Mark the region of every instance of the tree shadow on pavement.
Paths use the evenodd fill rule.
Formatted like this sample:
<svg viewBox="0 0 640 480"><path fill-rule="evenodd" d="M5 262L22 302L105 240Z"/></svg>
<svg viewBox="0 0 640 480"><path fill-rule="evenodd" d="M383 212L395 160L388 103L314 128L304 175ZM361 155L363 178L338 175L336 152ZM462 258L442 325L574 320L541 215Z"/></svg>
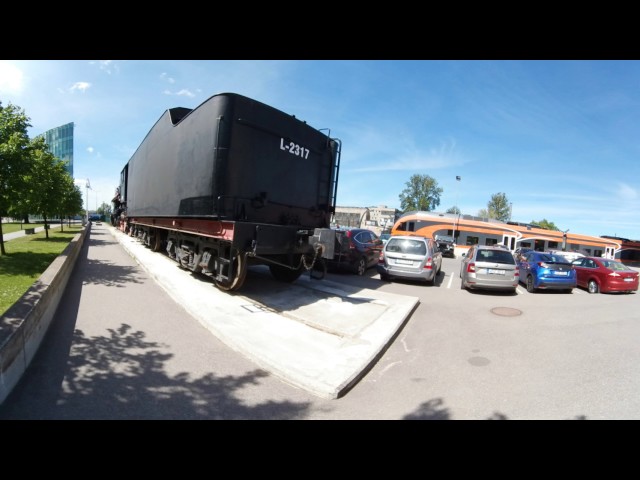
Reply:
<svg viewBox="0 0 640 480"><path fill-rule="evenodd" d="M108 329L109 335L89 337L77 329L74 333L73 345L65 367L64 378L53 394L48 396L25 391L24 385L19 385L0 409L0 419L110 419L114 420L155 419L209 420L256 419L296 419L302 417L309 407L308 403L278 402L270 401L254 405L245 405L235 394L250 386L258 385L261 379L270 375L266 372L258 369L239 376L220 376L210 373L194 379L188 373L167 374L165 367L172 354L162 352L168 347L159 343L146 341L144 332L134 330L128 325L122 324L118 329Z"/></svg>

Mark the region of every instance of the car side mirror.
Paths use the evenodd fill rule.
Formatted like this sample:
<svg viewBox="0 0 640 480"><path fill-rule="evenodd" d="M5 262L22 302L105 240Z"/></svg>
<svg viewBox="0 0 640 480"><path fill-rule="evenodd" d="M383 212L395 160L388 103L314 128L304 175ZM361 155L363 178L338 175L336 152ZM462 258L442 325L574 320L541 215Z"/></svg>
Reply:
<svg viewBox="0 0 640 480"><path fill-rule="evenodd" d="M461 253L461 256L464 257L466 256L466 253Z"/></svg>

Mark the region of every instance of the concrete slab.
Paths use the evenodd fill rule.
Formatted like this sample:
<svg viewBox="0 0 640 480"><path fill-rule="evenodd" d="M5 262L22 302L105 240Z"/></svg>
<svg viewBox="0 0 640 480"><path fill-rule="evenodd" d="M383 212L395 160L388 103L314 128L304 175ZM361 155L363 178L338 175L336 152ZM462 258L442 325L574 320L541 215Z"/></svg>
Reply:
<svg viewBox="0 0 640 480"><path fill-rule="evenodd" d="M339 398L365 374L394 338L418 304L418 298L365 289L359 289L326 280L314 280L305 274L292 284L277 282L264 266L251 267L247 281L240 291L231 293L218 290L210 281L194 278L193 274L180 268L176 262L159 253L154 253L136 240L109 226L113 235L123 246L175 300L225 344L252 360L262 368L289 383L323 398Z"/></svg>

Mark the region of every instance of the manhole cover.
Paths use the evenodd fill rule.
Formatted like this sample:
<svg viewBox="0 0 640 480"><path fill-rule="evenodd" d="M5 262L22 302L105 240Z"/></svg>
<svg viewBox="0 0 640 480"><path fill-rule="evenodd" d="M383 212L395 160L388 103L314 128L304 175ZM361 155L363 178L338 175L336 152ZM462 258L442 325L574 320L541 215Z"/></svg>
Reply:
<svg viewBox="0 0 640 480"><path fill-rule="evenodd" d="M492 309L491 308L491 312L497 315L504 316L517 316L522 314L522 311L519 310L514 308L504 307L497 307Z"/></svg>

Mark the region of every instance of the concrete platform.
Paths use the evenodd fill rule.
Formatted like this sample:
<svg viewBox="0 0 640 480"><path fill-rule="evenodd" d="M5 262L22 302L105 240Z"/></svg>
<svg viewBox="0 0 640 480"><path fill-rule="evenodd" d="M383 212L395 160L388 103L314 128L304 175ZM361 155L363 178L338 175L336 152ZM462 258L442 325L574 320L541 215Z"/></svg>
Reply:
<svg viewBox="0 0 640 480"><path fill-rule="evenodd" d="M377 290L359 289L327 280L314 280L305 274L292 284L275 281L265 266L250 267L245 285L237 292L222 292L209 281L180 268L176 262L159 253L154 253L136 240L109 226L113 235L136 261L144 267L166 291L194 317L224 343L253 361L261 368L279 377L286 382L324 398L334 399L344 395L370 368L393 340L418 304L418 298L387 293Z"/></svg>

